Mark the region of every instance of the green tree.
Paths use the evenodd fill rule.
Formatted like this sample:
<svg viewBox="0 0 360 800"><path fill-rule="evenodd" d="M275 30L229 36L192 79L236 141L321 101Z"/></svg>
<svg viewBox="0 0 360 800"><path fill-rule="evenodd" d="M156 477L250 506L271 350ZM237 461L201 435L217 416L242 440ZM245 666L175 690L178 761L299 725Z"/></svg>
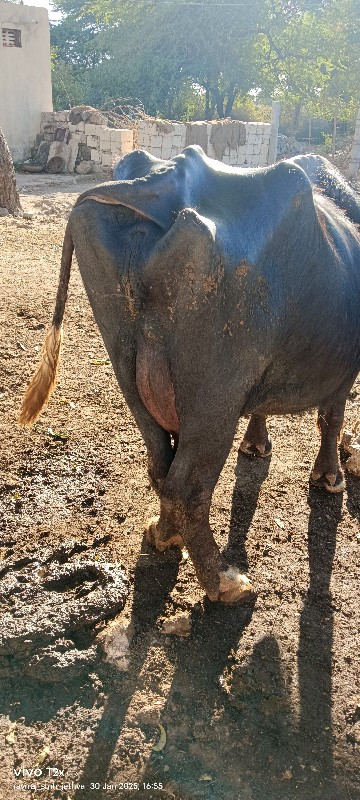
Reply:
<svg viewBox="0 0 360 800"><path fill-rule="evenodd" d="M293 111L293 127L296 128L301 109L309 116L319 116L330 120L336 118L349 119L354 117L356 108L360 101L360 52L359 0L333 0L322 5L305 8L302 12L289 18L283 26L273 26L270 35L263 33L259 36L257 43L260 82L266 93L281 100L283 107L291 107Z"/></svg>
<svg viewBox="0 0 360 800"><path fill-rule="evenodd" d="M245 94L256 84L256 67L253 46L264 8L264 0L255 0L251 8L243 4L236 8L223 1L204 0L190 4L181 0L177 4L115 2L111 3L96 0L82 4L81 10L74 8L72 0L60 0L58 8L79 20L93 15L100 26L109 25L108 30L94 36L93 43L106 45L93 75L95 84L102 86L107 96L111 87L112 94L130 94L140 97L150 113L160 113L171 116L185 87L194 86L194 99L204 93L205 115L223 117L230 114L235 100L239 94Z"/></svg>
<svg viewBox="0 0 360 800"><path fill-rule="evenodd" d="M273 98L280 99L285 110L291 107L295 131L301 110L310 115L321 114L327 118L350 115L359 101L360 35L359 30L360 0L256 0L251 4L238 0L177 0L172 3L153 0L58 0L57 7L63 14L63 20L53 28L52 39L55 55L54 67L63 70L56 85L57 101L62 98L59 80L71 88L68 93L94 105L101 105L109 99L124 96L140 98L148 113L173 118L202 117L210 118L228 116L245 103L251 92L266 104Z"/></svg>

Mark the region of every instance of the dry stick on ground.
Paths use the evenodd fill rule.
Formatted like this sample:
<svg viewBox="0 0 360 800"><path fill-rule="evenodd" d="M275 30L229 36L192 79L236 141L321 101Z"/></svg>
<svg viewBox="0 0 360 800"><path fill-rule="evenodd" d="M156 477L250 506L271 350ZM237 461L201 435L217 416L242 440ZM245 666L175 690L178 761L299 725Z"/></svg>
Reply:
<svg viewBox="0 0 360 800"><path fill-rule="evenodd" d="M21 207L19 195L17 189L14 169L11 154L4 136L0 127L0 208L4 208L13 215L21 211Z"/></svg>

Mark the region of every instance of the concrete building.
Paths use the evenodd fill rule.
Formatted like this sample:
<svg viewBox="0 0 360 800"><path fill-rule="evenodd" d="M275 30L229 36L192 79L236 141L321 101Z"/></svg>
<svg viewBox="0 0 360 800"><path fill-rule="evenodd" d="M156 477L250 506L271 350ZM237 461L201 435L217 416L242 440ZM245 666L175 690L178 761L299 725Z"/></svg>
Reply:
<svg viewBox="0 0 360 800"><path fill-rule="evenodd" d="M39 133L41 112L52 111L52 97L50 51L50 37L48 13L46 9L0 1L0 124L15 161L21 161L29 155L37 134Z"/></svg>

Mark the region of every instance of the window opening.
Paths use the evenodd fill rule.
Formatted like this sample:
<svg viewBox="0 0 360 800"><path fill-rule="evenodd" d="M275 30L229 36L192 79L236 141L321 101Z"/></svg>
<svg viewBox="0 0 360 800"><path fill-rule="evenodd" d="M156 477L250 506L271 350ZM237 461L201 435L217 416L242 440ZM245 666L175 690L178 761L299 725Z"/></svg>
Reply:
<svg viewBox="0 0 360 800"><path fill-rule="evenodd" d="M4 47L22 47L21 40L21 31L17 29L12 29L2 28L2 43Z"/></svg>

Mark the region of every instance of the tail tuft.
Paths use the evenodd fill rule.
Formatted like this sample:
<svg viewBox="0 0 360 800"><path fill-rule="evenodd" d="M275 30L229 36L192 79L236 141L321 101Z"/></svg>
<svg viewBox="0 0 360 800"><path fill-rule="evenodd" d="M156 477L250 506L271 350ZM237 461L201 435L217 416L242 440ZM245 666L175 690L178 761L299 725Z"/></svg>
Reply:
<svg viewBox="0 0 360 800"><path fill-rule="evenodd" d="M27 388L22 404L19 416L19 424L26 426L31 426L37 419L40 415L42 410L47 403L56 385L58 371L62 337L62 325L57 326L53 325L47 334L43 346L42 355L41 360Z"/></svg>

